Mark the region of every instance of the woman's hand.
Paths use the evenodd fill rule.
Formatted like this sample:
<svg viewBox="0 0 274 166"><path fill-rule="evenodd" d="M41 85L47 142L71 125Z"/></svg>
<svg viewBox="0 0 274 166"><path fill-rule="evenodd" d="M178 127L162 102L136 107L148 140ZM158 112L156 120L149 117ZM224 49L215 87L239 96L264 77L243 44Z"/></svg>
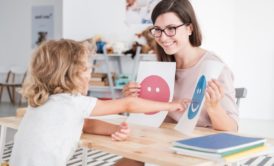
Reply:
<svg viewBox="0 0 274 166"><path fill-rule="evenodd" d="M209 81L208 80L208 84L207 86L205 95L206 97L205 105L207 109L213 109L218 107L219 105L220 107L220 102L224 95L224 92L223 87L220 83L220 82L214 79Z"/></svg>
<svg viewBox="0 0 274 166"><path fill-rule="evenodd" d="M132 96L133 97L138 97L139 95L140 89L141 87L139 83L133 82L129 82L129 83L125 85L122 91L124 97Z"/></svg>
<svg viewBox="0 0 274 166"><path fill-rule="evenodd" d="M130 130L127 123L126 122L122 122L118 127L118 130L112 134L111 135L112 140L117 141L124 141L128 138L130 131Z"/></svg>

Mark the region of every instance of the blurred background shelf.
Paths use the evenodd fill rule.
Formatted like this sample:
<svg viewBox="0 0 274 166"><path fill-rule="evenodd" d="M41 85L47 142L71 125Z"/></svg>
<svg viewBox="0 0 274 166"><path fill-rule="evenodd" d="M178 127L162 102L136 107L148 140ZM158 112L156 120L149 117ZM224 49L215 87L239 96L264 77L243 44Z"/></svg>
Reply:
<svg viewBox="0 0 274 166"><path fill-rule="evenodd" d="M91 62L93 65L92 75L93 75L88 94L89 95L100 98L108 98L113 99L122 97L121 91L124 85L129 81L134 81L137 75L138 67L140 61L155 61L156 59L155 54L140 54L141 48L137 47L136 54L134 58L129 54L107 54L105 50L103 54L97 54L91 57ZM97 86L101 84L103 86Z"/></svg>

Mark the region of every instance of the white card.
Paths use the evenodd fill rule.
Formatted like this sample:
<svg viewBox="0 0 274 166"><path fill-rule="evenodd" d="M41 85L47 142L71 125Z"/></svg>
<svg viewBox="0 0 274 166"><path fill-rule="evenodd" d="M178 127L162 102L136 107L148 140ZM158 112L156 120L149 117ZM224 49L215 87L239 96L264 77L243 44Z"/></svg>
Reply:
<svg viewBox="0 0 274 166"><path fill-rule="evenodd" d="M208 60L204 61L201 65L200 71L200 75L205 75L207 81L208 81L212 79L218 79L218 78L222 71L224 67L224 64L220 62L211 60Z"/></svg>
<svg viewBox="0 0 274 166"><path fill-rule="evenodd" d="M176 62L140 62L137 78L137 82L141 84L141 88L140 97L143 98L157 101L168 102L172 100L174 91L174 82L175 78ZM133 123L141 125L149 126L154 127L159 127L162 123L167 115L167 111L159 111L161 112L147 113L131 113L127 120L128 123Z"/></svg>
<svg viewBox="0 0 274 166"><path fill-rule="evenodd" d="M191 134L195 127L198 121L200 113L202 109L205 98L205 92L206 86L208 81L212 79L217 79L222 71L224 67L224 64L215 61L209 60L208 61L204 61L200 69L200 76L197 81L196 86L193 93L192 100L188 107L186 111L180 119L176 126L175 125L175 129L187 135L191 135Z"/></svg>

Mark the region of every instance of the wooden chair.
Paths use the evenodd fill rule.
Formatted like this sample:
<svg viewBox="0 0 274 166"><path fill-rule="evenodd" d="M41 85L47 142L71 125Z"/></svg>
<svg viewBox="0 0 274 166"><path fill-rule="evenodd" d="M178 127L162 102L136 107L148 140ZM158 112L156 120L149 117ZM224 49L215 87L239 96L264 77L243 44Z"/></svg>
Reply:
<svg viewBox="0 0 274 166"><path fill-rule="evenodd" d="M10 70L3 68L1 68L0 71L0 102L1 102L3 91L4 93L4 88L7 88L7 84L10 76ZM12 98L11 95L10 91L8 89L8 94L10 99Z"/></svg>
<svg viewBox="0 0 274 166"><path fill-rule="evenodd" d="M21 87L26 75L26 70L20 67L12 67L9 71L5 80L5 81L0 83L0 96L1 94L2 95L3 90L6 86L11 103L15 104L16 102L16 88L20 88ZM0 99L1 99L1 95L0 97ZM21 103L21 98L20 101Z"/></svg>

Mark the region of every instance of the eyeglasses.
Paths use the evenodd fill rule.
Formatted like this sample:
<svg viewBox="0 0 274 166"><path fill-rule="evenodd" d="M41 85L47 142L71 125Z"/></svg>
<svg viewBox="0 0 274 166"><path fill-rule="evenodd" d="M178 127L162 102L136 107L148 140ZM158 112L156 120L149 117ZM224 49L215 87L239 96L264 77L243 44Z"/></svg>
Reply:
<svg viewBox="0 0 274 166"><path fill-rule="evenodd" d="M157 38L161 37L162 33L163 32L164 32L166 36L171 37L176 35L176 29L186 24L184 23L182 24L177 26L173 26L169 25L163 29L160 29L162 28L156 26L150 29L150 32L153 37Z"/></svg>

